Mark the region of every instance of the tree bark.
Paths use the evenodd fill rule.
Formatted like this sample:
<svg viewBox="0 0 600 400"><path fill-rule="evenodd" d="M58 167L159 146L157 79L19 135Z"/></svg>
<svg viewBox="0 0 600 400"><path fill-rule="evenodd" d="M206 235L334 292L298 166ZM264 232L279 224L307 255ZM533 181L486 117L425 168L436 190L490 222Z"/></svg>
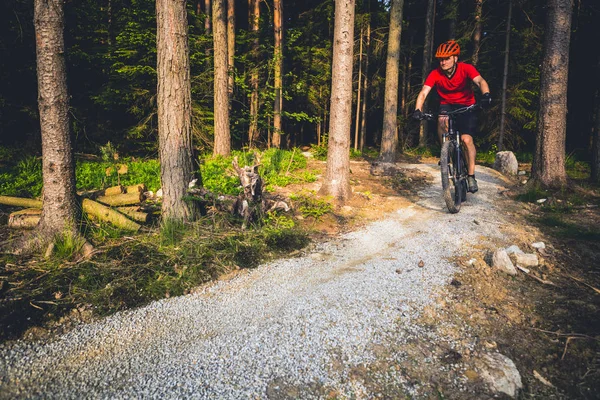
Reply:
<svg viewBox="0 0 600 400"><path fill-rule="evenodd" d="M359 147L359 132L360 128L359 124L360 120L361 102L361 98L362 68L363 44L363 27L361 26L359 37L359 59L358 63L359 69L358 68L357 99L355 117L355 125L354 146L354 150L357 151Z"/></svg>
<svg viewBox="0 0 600 400"><path fill-rule="evenodd" d="M253 37L252 44L252 59L254 63L250 76L251 97L250 102L250 123L248 136L250 149L254 147L259 138L258 123L259 97L259 31L260 9L260 4L259 0L249 0L250 25Z"/></svg>
<svg viewBox="0 0 600 400"><path fill-rule="evenodd" d="M595 99L594 112L594 122L592 142L592 151L591 174L591 178L592 182L596 183L600 183L600 88L597 88L595 94L594 101ZM600 73L600 57L599 55L596 69L596 73Z"/></svg>
<svg viewBox="0 0 600 400"><path fill-rule="evenodd" d="M537 182L546 187L560 187L566 185L565 154L567 95L567 88L569 57L570 33L572 10L571 0L549 0L542 66L540 85L540 103L537 127L536 144L536 149L532 166L532 181Z"/></svg>
<svg viewBox="0 0 600 400"><path fill-rule="evenodd" d="M389 30L385 85L383 126L381 147L379 159L383 162L395 162L398 145L397 127L399 74L400 46L402 27L402 15L404 0L392 0L390 15L390 25Z"/></svg>
<svg viewBox="0 0 600 400"><path fill-rule="evenodd" d="M281 116L282 108L282 85L283 63L283 51L282 53L283 37L282 0L274 0L274 88L275 92L274 101L273 124L272 146L279 149L281 146L282 122Z"/></svg>
<svg viewBox="0 0 600 400"><path fill-rule="evenodd" d="M162 218L169 220L190 220L196 217L197 208L184 200L189 182L194 178L193 155L191 123L191 92L186 0L156 0L157 24L157 68L158 86L157 91L159 152L161 168L161 184L163 191Z"/></svg>
<svg viewBox="0 0 600 400"><path fill-rule="evenodd" d="M233 97L234 88L235 68L235 0L227 0L227 45L228 53L227 51L228 61L228 98L229 106L231 109L231 104Z"/></svg>
<svg viewBox="0 0 600 400"><path fill-rule="evenodd" d="M349 159L352 95L353 40L354 36L354 18L355 6L353 0L337 0L335 4L334 38L333 47L332 78L328 151L326 174L325 182L320 190L321 194L330 195L339 203L346 201L351 195L351 190L349 182Z"/></svg>
<svg viewBox="0 0 600 400"><path fill-rule="evenodd" d="M75 172L69 125L68 108L69 110L66 76L64 36L64 12L62 0L34 0L34 19L36 42L38 89L38 102L42 144L43 208L40 223L40 231L46 239L60 235L77 235L78 206L75 193Z"/></svg>
<svg viewBox="0 0 600 400"><path fill-rule="evenodd" d="M226 12L226 5L225 0L214 0L213 9L213 19L214 61L214 155L229 156L231 149L231 142L229 120L228 79L227 31Z"/></svg>
<svg viewBox="0 0 600 400"><path fill-rule="evenodd" d="M473 45L474 47L472 59L472 63L475 67L478 62L481 43L482 22L481 20L482 16L482 12L483 0L475 0L475 12L474 16L475 20L475 24L473 36Z"/></svg>
<svg viewBox="0 0 600 400"><path fill-rule="evenodd" d="M510 40L511 20L512 14L512 0L509 0L509 5L506 29L505 38L505 46L504 67L503 78L502 91L501 114L499 134L498 141L498 151L504 151L504 136L505 132L506 110L507 87L508 73L509 60Z"/></svg>
<svg viewBox="0 0 600 400"><path fill-rule="evenodd" d="M366 132L367 128L366 115L366 108L368 92L368 88L369 80L368 82L369 62L370 45L371 25L370 14L369 16L367 24L365 58L364 75L363 92L362 99L361 122L360 145L360 151L363 153L366 142Z"/></svg>
<svg viewBox="0 0 600 400"><path fill-rule="evenodd" d="M424 83L429 71L431 64L433 48L434 32L435 10L436 4L434 0L428 0L425 34L423 53L422 83ZM420 125L419 136L419 147L427 147L427 121L422 121Z"/></svg>

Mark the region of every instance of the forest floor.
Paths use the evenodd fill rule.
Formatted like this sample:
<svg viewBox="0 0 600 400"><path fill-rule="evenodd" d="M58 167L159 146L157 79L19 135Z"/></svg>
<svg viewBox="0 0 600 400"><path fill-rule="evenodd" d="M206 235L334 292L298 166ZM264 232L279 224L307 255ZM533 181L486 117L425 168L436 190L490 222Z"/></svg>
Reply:
<svg viewBox="0 0 600 400"><path fill-rule="evenodd" d="M402 384L420 388L414 398L476 399L502 397L487 390L479 373L471 367L479 353L497 351L511 359L520 373L523 387L517 398L600 399L600 225L599 192L576 185L568 192L550 194L544 203L518 201L526 189L519 181L524 178L506 179L490 169L485 174L503 182L488 194L482 187L476 196L500 203L503 216L509 223L501 227L510 244L518 245L525 253L536 252L530 244L543 241L546 247L537 253L543 261L528 274L510 276L492 268L491 256L496 249L507 245L506 240L483 238L465 251L449 260L457 269L450 283L440 291L434 303L421 312L416 325L428 332L435 331L434 340L410 340L399 348L379 348L380 358L385 359L394 351L401 351L405 360L394 366L409 381ZM436 169L437 159L420 159L406 157L395 174L390 175L366 161L352 161L350 166L353 195L349 203L318 219L307 218L302 221L311 232L314 243L330 241L381 220L391 213L418 209L416 205L433 182L431 171ZM378 377L391 367L387 362L351 369L351 380L363 382L355 398L373 398L377 392L390 399L394 390L383 387ZM310 159L308 168L322 172L317 182L282 188L276 194L284 196L303 191L317 191L324 177L325 163ZM268 399L302 397L302 388L287 387L284 382L267 388ZM342 394L323 388L312 388L308 393L324 398L344 398ZM441 210L426 209L426 213L440 214L440 230L455 218ZM490 216L478 215L465 222L481 231ZM241 270L223 277L222 281L232 281L251 272ZM411 272L395 270L401 277ZM455 217L465 218L468 209Z"/></svg>

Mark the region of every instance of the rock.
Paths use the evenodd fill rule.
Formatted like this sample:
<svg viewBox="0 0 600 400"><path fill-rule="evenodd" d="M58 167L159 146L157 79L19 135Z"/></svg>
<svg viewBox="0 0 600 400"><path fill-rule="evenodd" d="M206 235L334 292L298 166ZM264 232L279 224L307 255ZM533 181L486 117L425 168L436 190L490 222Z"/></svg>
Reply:
<svg viewBox="0 0 600 400"><path fill-rule="evenodd" d="M493 167L496 170L506 175L517 175L518 171L518 163L516 157L513 152L509 151L502 151L497 153Z"/></svg>
<svg viewBox="0 0 600 400"><path fill-rule="evenodd" d="M532 247L538 249L545 249L545 247L546 247L544 242L536 242L531 244Z"/></svg>
<svg viewBox="0 0 600 400"><path fill-rule="evenodd" d="M519 170L518 173L519 176L522 176L527 174L527 172L523 170Z"/></svg>
<svg viewBox="0 0 600 400"><path fill-rule="evenodd" d="M491 353L483 356L481 360L477 363L480 371L480 376L489 386L493 391L503 393L514 398L517 394L518 390L523 387L520 374L512 360L505 356L499 353Z"/></svg>
<svg viewBox="0 0 600 400"><path fill-rule="evenodd" d="M547 199L543 198L544 199L539 199L538 198L537 203L541 204L547 201Z"/></svg>
<svg viewBox="0 0 600 400"><path fill-rule="evenodd" d="M493 256L493 267L499 269L504 272L510 275L516 275L517 271L505 249L497 249Z"/></svg>
<svg viewBox="0 0 600 400"><path fill-rule="evenodd" d="M526 267L535 266L539 265L539 261L537 255L535 254L527 254L521 253L523 254L515 254L516 258L516 263L521 266Z"/></svg>
<svg viewBox="0 0 600 400"><path fill-rule="evenodd" d="M507 254L509 255L514 254L524 254L524 253L517 245L513 245L505 249Z"/></svg>

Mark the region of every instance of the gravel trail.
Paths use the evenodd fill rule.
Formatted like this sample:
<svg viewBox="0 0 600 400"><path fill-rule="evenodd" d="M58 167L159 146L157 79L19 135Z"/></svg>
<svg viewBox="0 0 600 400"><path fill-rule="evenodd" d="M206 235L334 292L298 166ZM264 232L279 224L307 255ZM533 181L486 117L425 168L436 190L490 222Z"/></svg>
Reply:
<svg viewBox="0 0 600 400"><path fill-rule="evenodd" d="M502 183L493 171L478 166L479 194L470 195L459 214L448 215L441 196L438 167L433 165L402 165L430 172L436 181L420 193L421 200L359 230L318 245L301 257L275 261L229 280L207 285L195 294L159 301L142 308L117 314L94 323L82 325L48 342L21 342L0 346L0 398L118 399L123 398L273 399L286 398L327 398L333 394L339 398L372 398L364 382L354 376L357 368L379 362L398 363L403 353L379 351L391 342L400 345L417 340L435 340L434 334L416 322L422 311L451 280L455 269L449 258L469 253L469 245L503 237L500 228L505 222L496 205ZM392 393L419 398L419 384L406 379L398 370L389 369L368 378L379 386L383 397L392 398Z"/></svg>

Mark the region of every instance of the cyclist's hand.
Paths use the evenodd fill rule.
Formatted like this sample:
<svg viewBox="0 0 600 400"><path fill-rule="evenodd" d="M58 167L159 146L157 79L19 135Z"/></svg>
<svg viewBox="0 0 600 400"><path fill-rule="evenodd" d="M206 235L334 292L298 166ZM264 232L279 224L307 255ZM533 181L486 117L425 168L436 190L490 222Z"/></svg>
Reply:
<svg viewBox="0 0 600 400"><path fill-rule="evenodd" d="M483 108L487 108L491 107L492 100L491 96L489 92L483 94L480 100L480 103Z"/></svg>
<svg viewBox="0 0 600 400"><path fill-rule="evenodd" d="M413 119L418 120L423 120L424 117L422 111L418 109L417 109L413 112L412 117Z"/></svg>

